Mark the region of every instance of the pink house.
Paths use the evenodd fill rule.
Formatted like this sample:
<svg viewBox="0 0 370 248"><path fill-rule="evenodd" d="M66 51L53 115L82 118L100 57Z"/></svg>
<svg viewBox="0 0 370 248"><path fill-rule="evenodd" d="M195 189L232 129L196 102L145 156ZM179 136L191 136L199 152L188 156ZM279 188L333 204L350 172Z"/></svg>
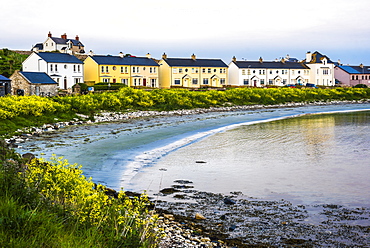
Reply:
<svg viewBox="0 0 370 248"><path fill-rule="evenodd" d="M359 66L341 65L337 65L335 68L334 73L336 81L339 81L340 84L347 86L354 86L358 84L364 84L368 86L370 86L370 66L365 66L361 64Z"/></svg>

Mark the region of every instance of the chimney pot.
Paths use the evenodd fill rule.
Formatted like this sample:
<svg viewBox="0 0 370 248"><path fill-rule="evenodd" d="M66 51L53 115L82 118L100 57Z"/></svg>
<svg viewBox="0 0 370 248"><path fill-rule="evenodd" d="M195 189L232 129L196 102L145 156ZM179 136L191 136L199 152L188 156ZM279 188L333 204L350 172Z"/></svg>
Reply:
<svg viewBox="0 0 370 248"><path fill-rule="evenodd" d="M168 54L164 53L163 52L162 59L167 59L167 55Z"/></svg>
<svg viewBox="0 0 370 248"><path fill-rule="evenodd" d="M147 53L146 56L149 60L151 58L151 54L149 53Z"/></svg>
<svg viewBox="0 0 370 248"><path fill-rule="evenodd" d="M233 56L232 59L233 62L236 62L237 60L235 56Z"/></svg>
<svg viewBox="0 0 370 248"><path fill-rule="evenodd" d="M61 34L61 38L63 39L67 39L67 36L65 32L62 36Z"/></svg>
<svg viewBox="0 0 370 248"><path fill-rule="evenodd" d="M193 53L191 57L193 59L191 60L196 60L196 55Z"/></svg>
<svg viewBox="0 0 370 248"><path fill-rule="evenodd" d="M124 56L124 54L125 53L121 52L119 53L119 57L123 58Z"/></svg>
<svg viewBox="0 0 370 248"><path fill-rule="evenodd" d="M263 63L263 60L261 56L259 59L260 64L261 63Z"/></svg>
<svg viewBox="0 0 370 248"><path fill-rule="evenodd" d="M75 38L78 42L79 40L79 36L77 34Z"/></svg>
<svg viewBox="0 0 370 248"><path fill-rule="evenodd" d="M49 30L48 37L52 37L52 35L50 31Z"/></svg>

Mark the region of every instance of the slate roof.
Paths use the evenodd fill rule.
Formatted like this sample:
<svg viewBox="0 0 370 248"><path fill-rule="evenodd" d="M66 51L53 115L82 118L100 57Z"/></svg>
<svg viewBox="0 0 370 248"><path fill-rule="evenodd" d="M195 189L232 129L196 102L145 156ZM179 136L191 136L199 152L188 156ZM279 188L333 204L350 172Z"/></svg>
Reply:
<svg viewBox="0 0 370 248"><path fill-rule="evenodd" d="M363 66L363 68L362 68L359 66L350 66L346 65L348 66L339 65L338 67L350 74L370 74L370 66Z"/></svg>
<svg viewBox="0 0 370 248"><path fill-rule="evenodd" d="M12 81L10 79L2 75L0 75L0 81Z"/></svg>
<svg viewBox="0 0 370 248"><path fill-rule="evenodd" d="M316 51L312 54L312 58L311 61L306 61L306 63L322 63L322 59L325 58L327 59L327 63L335 63L331 61L326 55L322 55L322 54Z"/></svg>
<svg viewBox="0 0 370 248"><path fill-rule="evenodd" d="M238 61L234 62L233 60L234 65L235 63L238 68L249 68L268 69L309 69L307 66L302 63L292 62L288 62L282 63L281 61L277 62L267 61L259 62L261 61Z"/></svg>
<svg viewBox="0 0 370 248"><path fill-rule="evenodd" d="M168 58L166 59L162 59L171 67L175 67L173 66L180 67L229 67L220 59L196 59L194 60L190 58L191 59L183 58Z"/></svg>
<svg viewBox="0 0 370 248"><path fill-rule="evenodd" d="M127 57L113 56L107 55L109 56L99 55L93 55L95 56L90 56L97 64L102 65L125 65L146 66L159 66L154 60L146 57Z"/></svg>
<svg viewBox="0 0 370 248"><path fill-rule="evenodd" d="M38 48L39 50L43 50L43 43L38 43L32 48Z"/></svg>
<svg viewBox="0 0 370 248"><path fill-rule="evenodd" d="M57 84L50 76L43 72L18 72L21 74L31 83L36 84Z"/></svg>
<svg viewBox="0 0 370 248"><path fill-rule="evenodd" d="M79 60L79 59L72 55L64 53L56 53L44 52L40 52L36 54L38 55L44 60L49 63L70 63L79 64L83 64L83 62Z"/></svg>
<svg viewBox="0 0 370 248"><path fill-rule="evenodd" d="M71 41L74 46L78 46L79 45L84 46L80 41L73 39L66 39L55 37L51 37L52 40L57 44L67 44L68 41Z"/></svg>

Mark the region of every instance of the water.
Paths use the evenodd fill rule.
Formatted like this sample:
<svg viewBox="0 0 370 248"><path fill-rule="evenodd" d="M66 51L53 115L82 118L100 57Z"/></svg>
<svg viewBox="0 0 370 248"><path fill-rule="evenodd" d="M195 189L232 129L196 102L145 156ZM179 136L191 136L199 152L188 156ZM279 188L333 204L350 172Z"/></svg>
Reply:
<svg viewBox="0 0 370 248"><path fill-rule="evenodd" d="M31 151L47 158L53 153L68 158L70 162L83 165L84 173L95 181L106 185L111 188L138 191L146 190L150 195L154 195L162 188L171 186L174 180L183 179L192 181L196 190L225 193L240 191L249 196L265 199L287 199L296 203L313 204L327 203L357 206L370 206L369 185L370 166L368 161L370 150L369 104L357 105L315 106L220 113L211 113L188 116L177 116L147 120L139 120L132 123L118 123L89 126L81 128L64 130L46 142L44 137L27 143L19 152ZM314 113L333 113L329 114L305 116ZM195 163L200 160L207 163Z"/></svg>

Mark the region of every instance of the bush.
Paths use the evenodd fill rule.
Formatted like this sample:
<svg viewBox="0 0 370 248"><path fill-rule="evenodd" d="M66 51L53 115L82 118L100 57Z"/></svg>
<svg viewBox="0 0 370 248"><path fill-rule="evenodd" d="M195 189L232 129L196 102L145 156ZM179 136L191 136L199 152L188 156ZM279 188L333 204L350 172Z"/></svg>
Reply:
<svg viewBox="0 0 370 248"><path fill-rule="evenodd" d="M354 86L352 87L354 88L367 88L369 87L365 84L358 84Z"/></svg>

